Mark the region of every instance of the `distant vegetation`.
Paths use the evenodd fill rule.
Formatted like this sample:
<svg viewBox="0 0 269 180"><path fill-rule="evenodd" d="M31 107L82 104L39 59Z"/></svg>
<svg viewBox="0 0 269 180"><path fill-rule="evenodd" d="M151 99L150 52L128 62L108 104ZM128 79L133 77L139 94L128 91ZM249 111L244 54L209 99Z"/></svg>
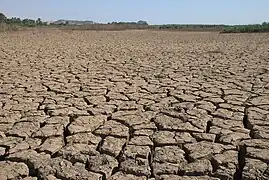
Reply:
<svg viewBox="0 0 269 180"><path fill-rule="evenodd" d="M173 24L163 25L155 26L159 29L168 30L182 30L201 31L219 31L222 33L252 33L265 32L269 32L269 23L267 22L265 22L261 24L242 25L194 25L189 24L185 25Z"/></svg>
<svg viewBox="0 0 269 180"><path fill-rule="evenodd" d="M29 19L21 19L16 17L8 18L2 13L0 13L0 31L15 31L25 27L32 27L43 26L47 26L47 22L42 22L42 21L39 17L37 20Z"/></svg>
<svg viewBox="0 0 269 180"><path fill-rule="evenodd" d="M2 13L0 13L0 23L4 23L6 21L7 17Z"/></svg>
<svg viewBox="0 0 269 180"><path fill-rule="evenodd" d="M269 22L265 22L261 24L242 25L227 26L223 29L222 33L251 33L255 32L253 33L265 32L269 32Z"/></svg>
<svg viewBox="0 0 269 180"><path fill-rule="evenodd" d="M2 13L0 13L0 31L12 31L25 28L26 27L42 27L46 26L50 27L54 27L66 30L117 30L140 29L164 30L181 31L214 31L224 33L240 33L263 32L269 32L269 23L265 22L261 24L245 25L236 25L232 26L226 25L214 25L192 24L177 24L155 25L150 25L145 21L141 20L137 22L110 22L106 24L97 23L92 21L65 20L61 20L55 21L51 23L43 22L39 17L37 20L29 19L21 19L16 17L8 18Z"/></svg>
<svg viewBox="0 0 269 180"><path fill-rule="evenodd" d="M200 24L166 24L164 25L155 25L155 28L162 30L182 30L199 31L220 31L224 29L225 25L206 25Z"/></svg>
<svg viewBox="0 0 269 180"><path fill-rule="evenodd" d="M39 17L37 20L29 19L21 19L16 17L8 18L2 13L0 13L0 23L10 24L23 26L28 27L33 27L38 26L47 25L47 22L42 22L42 21Z"/></svg>

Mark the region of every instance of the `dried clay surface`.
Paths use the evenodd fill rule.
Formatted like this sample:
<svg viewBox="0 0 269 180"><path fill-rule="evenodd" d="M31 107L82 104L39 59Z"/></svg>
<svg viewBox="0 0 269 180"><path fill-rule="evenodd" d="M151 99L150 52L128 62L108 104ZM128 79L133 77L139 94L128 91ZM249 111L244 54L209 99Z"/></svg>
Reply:
<svg viewBox="0 0 269 180"><path fill-rule="evenodd" d="M252 180L256 179L263 180L269 179L269 34L232 34L177 32L137 31L107 32L45 30L7 33L0 34L0 179L49 180L63 179L76 180L217 180L239 179Z"/></svg>

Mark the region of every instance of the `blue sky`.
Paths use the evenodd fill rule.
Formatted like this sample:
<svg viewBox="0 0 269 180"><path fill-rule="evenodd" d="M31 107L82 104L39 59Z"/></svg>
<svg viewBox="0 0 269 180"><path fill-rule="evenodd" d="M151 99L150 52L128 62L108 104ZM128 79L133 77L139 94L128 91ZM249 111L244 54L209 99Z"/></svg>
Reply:
<svg viewBox="0 0 269 180"><path fill-rule="evenodd" d="M241 24L260 23L264 21L269 21L269 0L0 0L0 11L7 15L9 17L14 16L24 18L31 18L36 19L39 17L44 20L70 19L85 20L92 20L96 22L125 21L132 21L145 20L152 24L167 24L171 23L180 24Z"/></svg>

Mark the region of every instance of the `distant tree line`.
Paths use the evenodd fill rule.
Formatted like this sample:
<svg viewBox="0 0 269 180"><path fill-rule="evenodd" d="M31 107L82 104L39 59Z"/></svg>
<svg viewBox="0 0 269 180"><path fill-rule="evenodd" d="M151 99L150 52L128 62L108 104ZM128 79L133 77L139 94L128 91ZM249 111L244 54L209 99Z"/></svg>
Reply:
<svg viewBox="0 0 269 180"><path fill-rule="evenodd" d="M153 25L154 27L154 29L164 30L181 31L222 31L225 26L226 25L219 25L201 24L165 24L163 25Z"/></svg>
<svg viewBox="0 0 269 180"><path fill-rule="evenodd" d="M155 29L166 30L183 30L183 31L187 30L194 31L218 31L222 33L240 33L265 32L269 32L269 23L267 22L265 22L261 24L240 25L213 25L193 24L181 24L183 25L177 24L172 24L158 25L154 25Z"/></svg>
<svg viewBox="0 0 269 180"><path fill-rule="evenodd" d="M210 25L204 24L206 25L200 24L166 24L164 25L157 25L159 29L181 29L190 28L195 29L195 28L199 29L208 28L222 28L226 25Z"/></svg>
<svg viewBox="0 0 269 180"><path fill-rule="evenodd" d="M269 22L264 22L261 24L257 24L245 25L241 25L227 26L223 29L222 33L250 33L255 32L253 33L264 32L269 32Z"/></svg>
<svg viewBox="0 0 269 180"><path fill-rule="evenodd" d="M43 22L39 17L37 20L29 19L21 19L16 17L8 18L2 13L0 13L0 23L10 24L13 25L17 25L29 27L33 27L38 26L47 25L47 22Z"/></svg>

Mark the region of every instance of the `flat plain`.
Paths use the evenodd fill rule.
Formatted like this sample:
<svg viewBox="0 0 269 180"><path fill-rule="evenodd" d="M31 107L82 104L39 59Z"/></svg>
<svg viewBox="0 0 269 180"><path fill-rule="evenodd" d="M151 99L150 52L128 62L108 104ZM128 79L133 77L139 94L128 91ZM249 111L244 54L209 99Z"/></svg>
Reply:
<svg viewBox="0 0 269 180"><path fill-rule="evenodd" d="M0 33L0 179L22 179L26 180L45 179L49 180L60 179L81 180L85 179L116 180L174 180L269 179L269 34L220 34L212 32L123 31L119 32L71 31L49 30L39 31L31 31Z"/></svg>

